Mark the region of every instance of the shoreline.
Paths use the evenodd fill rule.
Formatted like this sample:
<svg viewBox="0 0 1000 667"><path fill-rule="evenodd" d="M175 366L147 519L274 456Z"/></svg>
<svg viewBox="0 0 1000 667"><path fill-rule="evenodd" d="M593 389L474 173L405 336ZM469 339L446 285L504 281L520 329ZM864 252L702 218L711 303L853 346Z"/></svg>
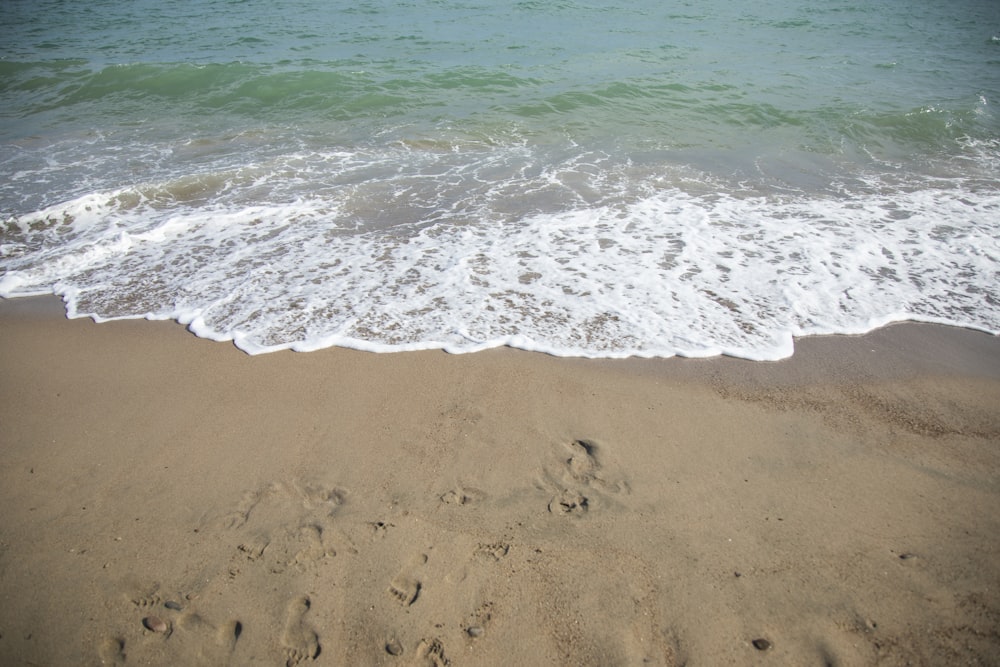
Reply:
<svg viewBox="0 0 1000 667"><path fill-rule="evenodd" d="M887 664L991 663L1000 642L1000 337L930 324L897 323L865 335L797 338L795 356L775 363L723 358L594 360L561 358L504 348L454 356L441 351L378 354L339 349L248 356L233 346L198 338L176 322L67 320L55 297L0 300L0 437L6 456L0 479L0 656L15 664L529 664Z"/></svg>
<svg viewBox="0 0 1000 667"><path fill-rule="evenodd" d="M674 375L691 380L703 379L705 365L719 366L717 370L728 377L764 382L790 383L827 382L831 380L807 369L816 365L815 356L825 359L824 367L846 381L876 377L902 378L923 374L959 374L1000 380L1000 336L971 328L913 321L903 321L888 324L863 334L832 334L795 337L795 354L785 359L765 361L722 355L707 357L650 357L602 358L567 357L503 346L475 352L453 354L439 349L393 352L372 352L334 346L308 352L284 350L264 354L321 354L331 349L363 355L385 355L444 354L458 357L501 351L512 354L559 359L571 364L620 366L630 372L648 372L658 366L666 368ZM222 342L201 338L174 320L151 320L135 318L97 322L88 317L68 318L61 298L53 295L6 298L0 297L0 318L15 318L86 321L99 326L125 322L144 322L155 327L179 328L189 335L253 357L235 346L232 341Z"/></svg>

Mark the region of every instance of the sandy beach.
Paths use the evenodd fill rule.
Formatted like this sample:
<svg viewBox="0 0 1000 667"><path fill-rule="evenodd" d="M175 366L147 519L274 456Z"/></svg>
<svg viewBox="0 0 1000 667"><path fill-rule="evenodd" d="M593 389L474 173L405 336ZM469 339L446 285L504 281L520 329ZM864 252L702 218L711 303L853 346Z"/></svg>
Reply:
<svg viewBox="0 0 1000 667"><path fill-rule="evenodd" d="M430 352L377 355L341 349L250 357L229 344L201 340L172 322L66 320L55 298L0 301L0 663L7 665L1000 665L1000 339L980 332L921 324L894 325L863 336L800 339L794 358L758 364L729 358L599 361L558 358L506 349L463 355Z"/></svg>

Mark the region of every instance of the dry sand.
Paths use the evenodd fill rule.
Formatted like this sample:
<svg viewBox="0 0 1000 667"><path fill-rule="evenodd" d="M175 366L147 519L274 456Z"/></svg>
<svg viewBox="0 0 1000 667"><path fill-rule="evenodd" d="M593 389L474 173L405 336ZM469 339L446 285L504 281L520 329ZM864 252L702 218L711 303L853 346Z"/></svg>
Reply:
<svg viewBox="0 0 1000 667"><path fill-rule="evenodd" d="M504 349L456 357L440 352L376 355L340 349L248 357L230 345L197 339L172 322L64 320L53 299L0 302L0 665L725 665L908 665L1000 664L1000 339L972 331L909 323L862 336L803 339L789 362L755 363L731 359L594 361L562 359Z"/></svg>

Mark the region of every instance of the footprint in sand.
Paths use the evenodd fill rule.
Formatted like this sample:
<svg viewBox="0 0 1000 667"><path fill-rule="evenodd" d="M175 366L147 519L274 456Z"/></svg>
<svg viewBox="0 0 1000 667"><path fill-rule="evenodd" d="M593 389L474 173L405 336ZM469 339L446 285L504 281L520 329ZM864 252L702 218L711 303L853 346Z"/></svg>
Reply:
<svg viewBox="0 0 1000 667"><path fill-rule="evenodd" d="M238 640L242 632L242 624L237 620L231 620L218 627L195 612L186 612L179 617L177 623L180 637L189 634L199 640L200 648L197 658L205 664L227 664L229 658L235 649Z"/></svg>
<svg viewBox="0 0 1000 667"><path fill-rule="evenodd" d="M588 498L578 493L566 490L558 494L549 501L548 508L549 513L561 515L573 515L577 516L587 513L589 506L589 502Z"/></svg>
<svg viewBox="0 0 1000 667"><path fill-rule="evenodd" d="M502 542L498 542L489 544L480 543L475 552L476 557L484 561L497 562L501 561L509 553L510 545Z"/></svg>
<svg viewBox="0 0 1000 667"><path fill-rule="evenodd" d="M401 656L404 650L402 645L399 640L394 637L385 642L384 648L387 653L395 657Z"/></svg>
<svg viewBox="0 0 1000 667"><path fill-rule="evenodd" d="M235 510L221 518L220 524L227 529L238 529L248 522L252 514L261 503L280 494L276 484L259 489L246 492L241 499Z"/></svg>
<svg viewBox="0 0 1000 667"><path fill-rule="evenodd" d="M184 596L178 594L174 599L165 599L159 590L160 586L156 585L129 596L130 602L144 613L140 623L146 632L161 635L168 640L169 651L172 655L171 661L175 664L199 664L228 665L242 631L242 623L237 620L231 620L221 625L216 625L190 609L184 610L180 601ZM125 664L124 639L107 639L97 648L102 664L114 665Z"/></svg>
<svg viewBox="0 0 1000 667"><path fill-rule="evenodd" d="M415 602L420 592L421 584L419 581L411 577L400 574L395 577L389 584L388 591L402 606L410 606Z"/></svg>
<svg viewBox="0 0 1000 667"><path fill-rule="evenodd" d="M337 530L335 514L344 501L345 493L339 489L295 480L285 482L274 482L246 493L235 510L221 519L219 525L236 533L239 540L235 546L233 576L239 575L242 564L249 563L265 567L277 574L291 566L303 571L323 563L338 553L333 544L343 542L343 535Z"/></svg>
<svg viewBox="0 0 1000 667"><path fill-rule="evenodd" d="M437 638L421 640L416 650L416 654L414 663L415 667L445 667L451 663L445 656L442 643Z"/></svg>
<svg viewBox="0 0 1000 667"><path fill-rule="evenodd" d="M571 477L577 481L587 484L597 479L597 472L600 467L595 459L596 445L585 440L576 440L567 445L569 456L565 463Z"/></svg>
<svg viewBox="0 0 1000 667"><path fill-rule="evenodd" d="M388 534L390 530L396 527L395 524L384 521L375 521L367 523L371 528L371 535L377 538L384 539Z"/></svg>
<svg viewBox="0 0 1000 667"><path fill-rule="evenodd" d="M322 526L311 524L302 527L299 532L302 539L306 542L306 546L295 555L294 562L301 567L307 567L312 565L325 558L336 556L336 551L325 543Z"/></svg>
<svg viewBox="0 0 1000 667"><path fill-rule="evenodd" d="M413 574L413 570L427 562L427 555L421 554L412 561L412 562L393 578L388 587L388 593L403 606L407 607L413 604L419 595L422 585L419 579Z"/></svg>
<svg viewBox="0 0 1000 667"><path fill-rule="evenodd" d="M237 546L238 551L245 555L248 561L253 562L257 561L264 553L270 543L270 539L265 535L254 535Z"/></svg>
<svg viewBox="0 0 1000 667"><path fill-rule="evenodd" d="M561 446L557 454L558 466L554 468L544 468L540 488L555 489L556 495L549 501L548 510L553 514L579 516L586 513L592 504L592 500L602 492L615 494L630 491L626 481L609 479L598 459L598 446L590 440L576 440Z"/></svg>
<svg viewBox="0 0 1000 667"><path fill-rule="evenodd" d="M102 642L98 648L98 654L102 665L112 665L117 667L124 665L126 661L125 646L124 640L120 638L112 638L108 637Z"/></svg>
<svg viewBox="0 0 1000 667"><path fill-rule="evenodd" d="M238 565L244 561L252 564L261 562L273 572L278 573L282 572L289 566L294 566L300 571L306 571L337 555L337 550L332 543L343 538L338 531L314 522L306 522L296 529L291 526L274 525L266 534L253 535L238 545L234 557L237 573L239 569Z"/></svg>
<svg viewBox="0 0 1000 667"><path fill-rule="evenodd" d="M159 588L158 584L150 588L144 589L128 596L129 601L137 607L141 609L145 609L159 606L163 600L159 593Z"/></svg>
<svg viewBox="0 0 1000 667"><path fill-rule="evenodd" d="M338 489L293 480L289 483L275 482L258 489L246 492L235 510L222 518L221 525L228 529L238 529L250 522L252 516L262 515L263 523L268 523L278 514L287 517L290 512L302 518L310 517L319 520L333 516L339 506L343 504L345 493ZM302 510L294 509L297 504Z"/></svg>
<svg viewBox="0 0 1000 667"><path fill-rule="evenodd" d="M564 481L572 480L578 483L612 493L629 492L629 487L627 481L620 479L616 480L611 478L598 459L599 448L597 444L588 440L577 440L565 445L564 474Z"/></svg>
<svg viewBox="0 0 1000 667"><path fill-rule="evenodd" d="M311 607L311 602L308 596L301 596L295 599L288 605L286 623L281 639L286 661L286 667L292 667L306 660L313 660L320 654L320 646L318 636L312 628L306 624L305 617Z"/></svg>
<svg viewBox="0 0 1000 667"><path fill-rule="evenodd" d="M236 646L238 640L242 633L242 623L236 620L232 620L224 624L216 630L215 636L217 644L228 653L232 653Z"/></svg>
<svg viewBox="0 0 1000 667"><path fill-rule="evenodd" d="M623 480L614 481L609 479L602 466L598 461L598 447L594 442L586 440L576 440L564 446L566 450L564 462L564 482L572 480L578 483L612 493L628 492L628 484Z"/></svg>
<svg viewBox="0 0 1000 667"><path fill-rule="evenodd" d="M465 635L470 639L477 639L484 636L487 626L492 622L494 602L490 601L484 601L471 615L472 620L463 624Z"/></svg>
<svg viewBox="0 0 1000 667"><path fill-rule="evenodd" d="M484 498L486 494L479 490L473 488L459 487L449 491L440 496L440 500L445 504L464 505L472 504L479 501Z"/></svg>
<svg viewBox="0 0 1000 667"><path fill-rule="evenodd" d="M304 484L293 480L292 485L295 492L301 500L303 508L319 516L332 516L344 501L344 493L338 489L333 489L314 484Z"/></svg>

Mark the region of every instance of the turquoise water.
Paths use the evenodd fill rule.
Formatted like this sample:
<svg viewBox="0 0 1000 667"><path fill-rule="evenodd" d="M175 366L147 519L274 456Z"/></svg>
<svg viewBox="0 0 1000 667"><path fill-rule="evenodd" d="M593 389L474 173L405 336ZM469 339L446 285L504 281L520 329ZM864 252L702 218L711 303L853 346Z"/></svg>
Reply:
<svg viewBox="0 0 1000 667"><path fill-rule="evenodd" d="M436 347L462 352L502 344L582 356L731 354L760 359L790 355L792 335L861 332L897 319L922 319L1000 332L1000 192L996 177L1000 161L1000 3L990 0L803 3L784 0L749 2L321 2L315 1L91 2L3 0L0 33L0 295L59 293L73 316L175 318L208 338L232 340L249 352L344 345L381 351Z"/></svg>

